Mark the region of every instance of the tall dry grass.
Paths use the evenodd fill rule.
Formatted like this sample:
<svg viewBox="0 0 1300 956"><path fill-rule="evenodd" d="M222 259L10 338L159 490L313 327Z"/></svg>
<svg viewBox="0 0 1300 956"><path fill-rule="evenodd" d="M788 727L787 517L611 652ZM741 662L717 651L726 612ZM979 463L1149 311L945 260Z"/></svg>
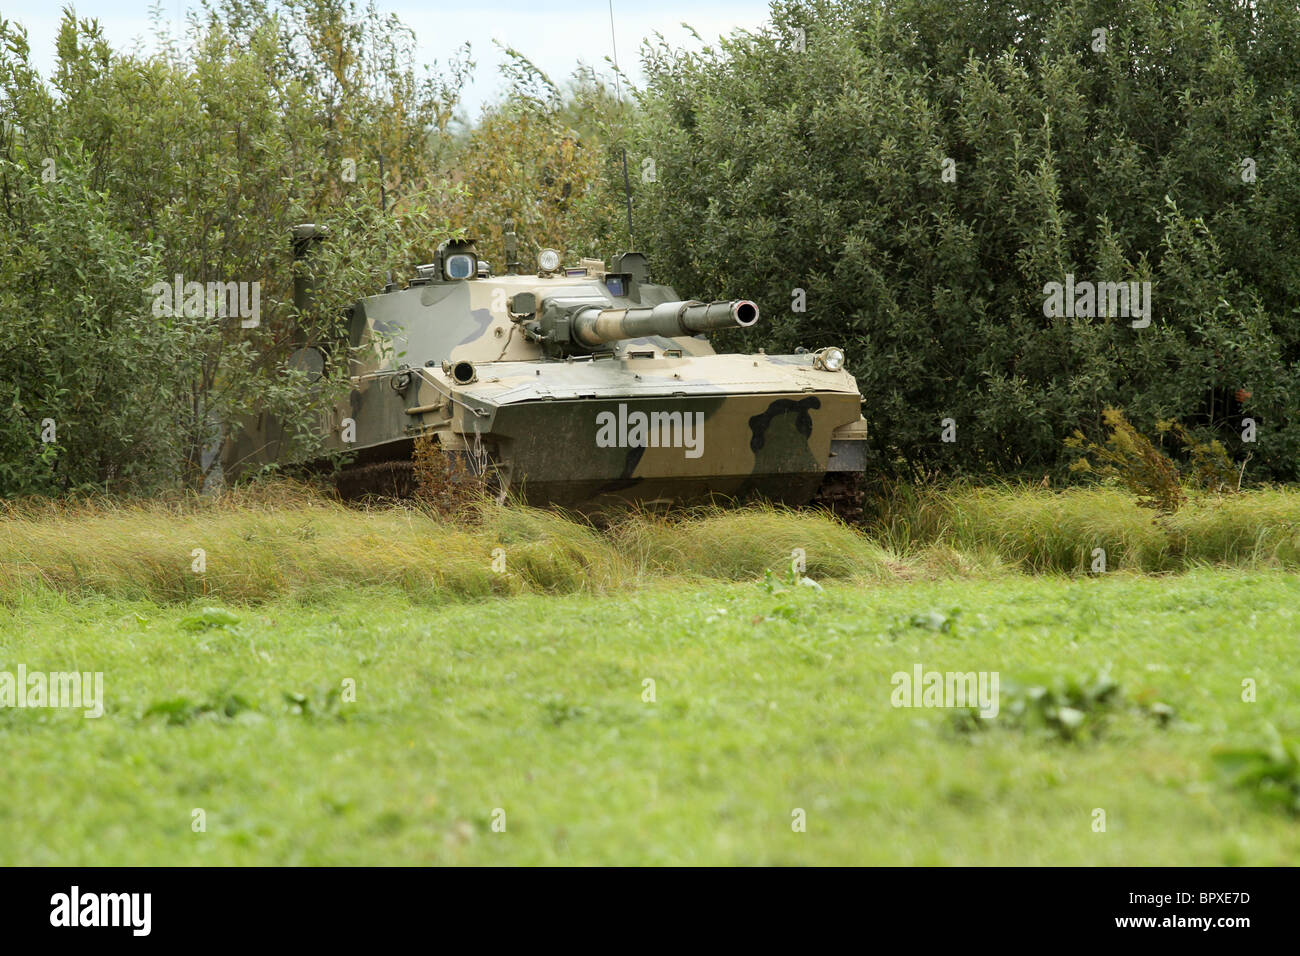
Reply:
<svg viewBox="0 0 1300 956"><path fill-rule="evenodd" d="M890 489L877 504L877 513L866 529L882 546L902 554L917 554L939 544L976 557L994 555L1011 566L1030 572L1083 573L1091 568L1093 548L1105 549L1107 568L1152 572L1177 571L1204 564L1293 569L1300 567L1300 491L1288 488L1263 488L1235 494L1214 495L1190 493L1187 504L1170 516L1137 505L1135 498L1117 487L1098 486L1057 491L1031 486L1006 484L980 487L962 484L928 489L909 487Z"/></svg>
<svg viewBox="0 0 1300 956"><path fill-rule="evenodd" d="M31 589L179 602L205 596L233 602L257 602L276 597L375 585L397 586L422 599L471 598L528 592L608 592L668 578L739 580L788 566L795 547L807 554L807 573L824 578L879 580L903 567L891 554L829 517L758 507L736 512L707 509L669 518L633 513L602 529L564 513L482 501L473 508L473 519L454 520L413 504L351 508L302 486L275 484L211 498L189 497L126 504L105 500L74 503L34 502L7 505L0 513L0 600L9 601ZM203 572L195 572L196 550L202 550ZM494 569L494 558L504 558L504 573Z"/></svg>
<svg viewBox="0 0 1300 956"><path fill-rule="evenodd" d="M860 531L824 515L760 506L731 510L708 508L667 516L633 512L602 528L561 512L479 502L470 517L452 519L410 504L352 508L303 486L276 482L211 498L187 497L128 503L108 500L0 504L0 602L11 603L32 590L173 602L201 598L242 603L376 585L395 586L420 599L436 601L525 593L606 593L669 580L753 580L768 569L783 573L797 549L804 553L808 577L869 585L898 579L1017 570L1035 573L1087 573L1094 548L1105 548L1107 569L1164 572L1205 564L1300 569L1300 491L1271 488L1221 497L1194 497L1174 516L1158 516L1118 489L1101 487L1054 490L1014 486L893 489L875 503L874 518ZM201 550L205 570L195 573L196 550ZM502 556L505 572L493 569Z"/></svg>

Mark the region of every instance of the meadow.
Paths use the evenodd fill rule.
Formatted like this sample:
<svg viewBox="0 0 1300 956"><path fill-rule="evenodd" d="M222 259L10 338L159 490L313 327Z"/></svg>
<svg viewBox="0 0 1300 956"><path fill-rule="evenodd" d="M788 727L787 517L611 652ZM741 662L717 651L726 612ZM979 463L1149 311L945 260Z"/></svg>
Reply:
<svg viewBox="0 0 1300 956"><path fill-rule="evenodd" d="M474 521L449 521L413 507L350 509L290 485L220 497L143 504L13 505L0 519L0 670L103 672L104 715L96 720L71 709L0 708L6 786L0 794L0 864L1292 864L1300 855L1296 637L1300 622L1300 495L1277 489L1197 501L1162 519L1111 489L957 489L899 494L882 503L861 532L819 515L762 508L629 518L601 529L555 513L486 505ZM924 671L999 674L1000 712L986 719L966 707L897 707L895 675ZM1107 549L1107 572L1090 573L1096 547Z"/></svg>

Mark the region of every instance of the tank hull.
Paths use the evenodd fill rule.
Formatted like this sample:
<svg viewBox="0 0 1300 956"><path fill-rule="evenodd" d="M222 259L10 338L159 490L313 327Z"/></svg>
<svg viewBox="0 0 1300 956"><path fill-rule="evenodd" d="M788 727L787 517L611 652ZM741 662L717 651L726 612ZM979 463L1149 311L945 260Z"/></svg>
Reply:
<svg viewBox="0 0 1300 956"><path fill-rule="evenodd" d="M859 417L857 395L780 393L632 399L617 397L571 401L535 401L504 407L496 414L492 432L485 436L512 492L533 504L555 504L580 510L597 510L629 503L678 505L758 497L789 504L803 504L812 499L826 472L834 429Z"/></svg>

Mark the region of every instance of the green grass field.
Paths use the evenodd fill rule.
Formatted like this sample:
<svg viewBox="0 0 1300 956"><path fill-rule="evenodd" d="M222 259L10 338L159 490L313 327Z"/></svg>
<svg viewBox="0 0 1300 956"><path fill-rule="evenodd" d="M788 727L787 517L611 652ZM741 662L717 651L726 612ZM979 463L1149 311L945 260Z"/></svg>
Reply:
<svg viewBox="0 0 1300 956"><path fill-rule="evenodd" d="M1273 726L1286 735L1300 728L1294 702L1300 687L1300 578L1286 570L1201 568L1179 575L1032 576L989 569L888 580L833 575L838 563L809 549L809 574L823 567L825 590L763 586L750 568L733 580L644 578L632 590L477 597L413 588L406 579L259 595L256 603L61 591L12 575L0 612L0 669L104 671L106 715L90 720L71 710L0 709L5 787L0 790L0 864L1294 864L1300 857L1298 820L1215 771L1215 748L1261 745ZM999 672L1003 712L984 726L951 710L891 707L892 673L923 669ZM1060 680L1090 684L1107 672L1120 689L1058 723L1017 718L1013 707ZM1244 678L1256 681L1257 701L1242 701ZM791 828L795 808L805 811L806 833ZM1095 809L1105 810L1106 832L1094 832ZM1283 760L1279 787L1297 780Z"/></svg>
<svg viewBox="0 0 1300 956"><path fill-rule="evenodd" d="M1157 516L1115 489L962 488L893 495L877 502L865 534L823 517L762 508L629 517L599 529L551 512L487 505L459 522L413 507L348 508L296 485L269 485L210 499L10 505L0 512L0 670L103 672L105 715L87 719L77 709L0 707L6 786L0 793L0 864L614 863L1287 864L1300 850L1300 720L1292 705L1300 686L1300 494L1282 488L1194 499L1174 516ZM1000 714L983 720L965 708L895 707L893 674L997 672ZM796 552L821 589L797 584L787 571ZM1106 550L1107 572L1089 574L1097 547Z"/></svg>

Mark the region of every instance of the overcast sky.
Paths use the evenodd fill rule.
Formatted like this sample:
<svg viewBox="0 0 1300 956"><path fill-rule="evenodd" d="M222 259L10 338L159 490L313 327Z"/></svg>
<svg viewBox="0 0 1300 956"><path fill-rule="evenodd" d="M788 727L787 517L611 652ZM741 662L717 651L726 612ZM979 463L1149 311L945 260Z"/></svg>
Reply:
<svg viewBox="0 0 1300 956"><path fill-rule="evenodd" d="M477 67L465 98L471 117L503 87L496 67L502 58L493 40L518 48L557 81L568 76L579 59L600 69L611 52L609 0L485 0L452 4L441 0L422 4L406 0L377 0L379 11L396 13L416 34L418 61L444 63L462 42L470 41ZM687 22L709 41L736 28L753 29L768 20L767 0L644 0L640 3L614 0L614 19L619 63L623 71L640 83L639 50L643 39L658 31L676 45L696 45L680 23ZM98 18L115 49L130 49L135 39L149 37L148 0L77 0L74 4L78 18ZM54 64L54 43L62 2L37 3L33 0L7 0L3 16L26 26L36 67L48 78ZM183 0L163 0L165 12L179 30L188 9L199 5Z"/></svg>

